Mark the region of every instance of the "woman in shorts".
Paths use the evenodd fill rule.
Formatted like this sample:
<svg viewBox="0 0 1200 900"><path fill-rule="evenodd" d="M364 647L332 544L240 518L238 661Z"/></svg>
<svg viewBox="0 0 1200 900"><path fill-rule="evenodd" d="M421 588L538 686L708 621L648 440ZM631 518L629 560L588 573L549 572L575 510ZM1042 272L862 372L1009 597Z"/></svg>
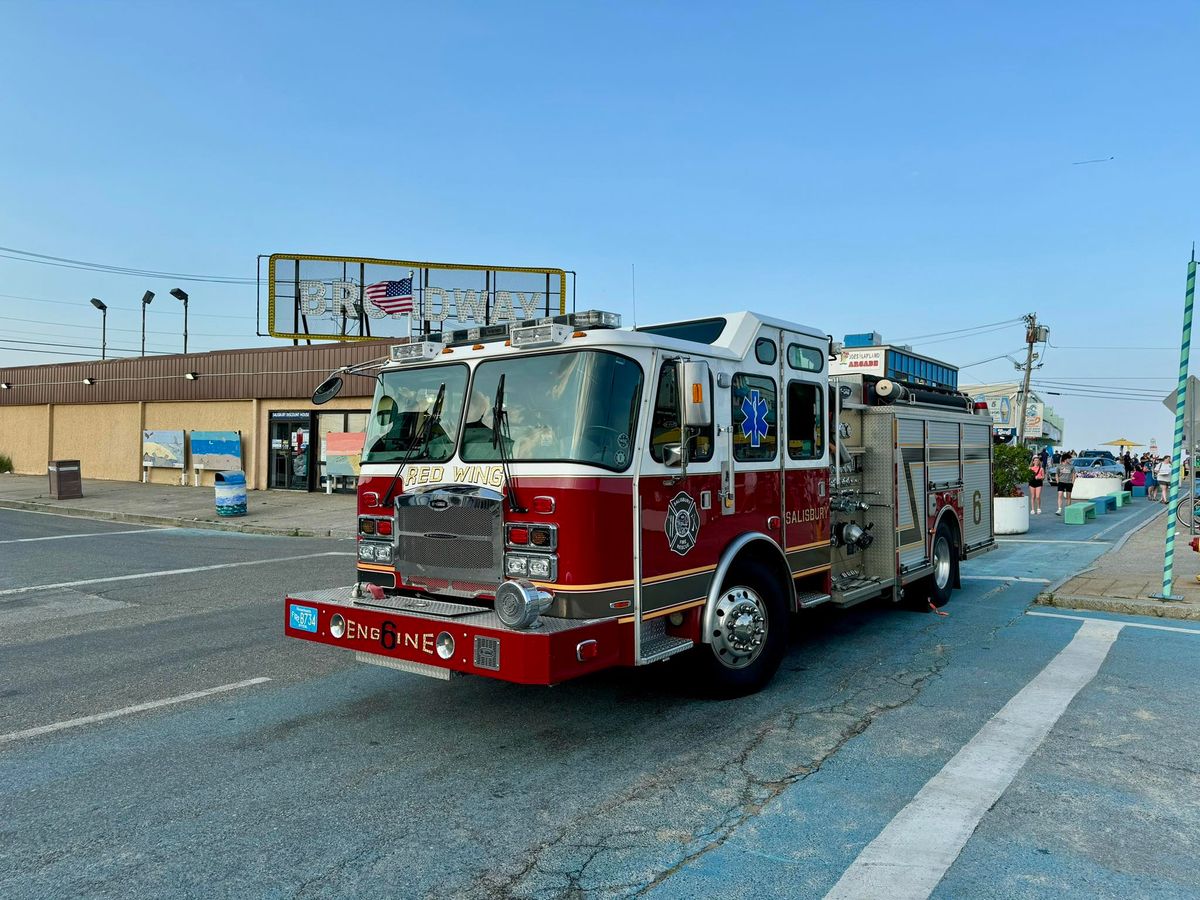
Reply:
<svg viewBox="0 0 1200 900"><path fill-rule="evenodd" d="M1057 484L1057 504L1056 515L1061 515L1064 508L1070 504L1073 484L1073 467L1072 462L1073 454L1068 451L1062 454L1056 468Z"/></svg>
<svg viewBox="0 0 1200 900"><path fill-rule="evenodd" d="M1028 483L1030 488L1031 514L1041 514L1041 491L1044 481L1045 473L1040 456L1035 454L1030 465L1030 474Z"/></svg>
<svg viewBox="0 0 1200 900"><path fill-rule="evenodd" d="M1150 462L1144 465L1147 493L1147 499L1155 502L1158 498L1158 482L1155 476L1154 467L1155 469L1155 463L1152 458Z"/></svg>

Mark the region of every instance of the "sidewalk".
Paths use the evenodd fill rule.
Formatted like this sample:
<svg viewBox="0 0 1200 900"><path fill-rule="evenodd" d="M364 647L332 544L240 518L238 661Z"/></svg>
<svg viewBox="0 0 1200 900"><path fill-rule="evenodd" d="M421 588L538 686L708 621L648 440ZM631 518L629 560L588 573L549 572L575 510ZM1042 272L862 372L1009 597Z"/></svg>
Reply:
<svg viewBox="0 0 1200 900"><path fill-rule="evenodd" d="M0 508L21 509L126 522L291 536L353 538L356 526L356 497L352 494L332 494L280 491L249 491L246 517L224 518L216 515L213 488L84 479L82 499L56 500L49 498L48 477L4 474L0 476Z"/></svg>
<svg viewBox="0 0 1200 900"><path fill-rule="evenodd" d="M1200 619L1200 555L1190 548L1191 533L1182 527L1176 531L1173 594L1183 597L1182 601L1153 600L1152 595L1161 592L1166 525L1165 515L1159 514L1096 561L1092 567L1039 595L1037 604L1057 607L1181 619Z"/></svg>

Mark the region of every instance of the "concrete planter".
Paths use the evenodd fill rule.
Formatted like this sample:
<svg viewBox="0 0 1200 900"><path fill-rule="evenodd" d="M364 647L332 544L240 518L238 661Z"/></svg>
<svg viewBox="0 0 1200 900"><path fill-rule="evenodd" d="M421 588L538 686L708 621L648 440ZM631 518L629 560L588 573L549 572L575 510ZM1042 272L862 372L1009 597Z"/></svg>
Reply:
<svg viewBox="0 0 1200 900"><path fill-rule="evenodd" d="M1072 482L1072 500L1088 500L1119 492L1123 482L1120 477L1103 477L1077 478Z"/></svg>
<svg viewBox="0 0 1200 900"><path fill-rule="evenodd" d="M993 497L993 508L994 530L996 535L1015 534L1023 534L1028 532L1030 511L1028 498L1022 496L1018 497Z"/></svg>

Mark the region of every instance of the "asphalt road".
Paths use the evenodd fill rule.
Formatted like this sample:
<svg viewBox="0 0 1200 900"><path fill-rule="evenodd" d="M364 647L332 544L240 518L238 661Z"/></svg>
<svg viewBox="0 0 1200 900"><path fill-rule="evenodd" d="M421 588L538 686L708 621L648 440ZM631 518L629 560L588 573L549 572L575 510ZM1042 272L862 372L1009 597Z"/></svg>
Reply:
<svg viewBox="0 0 1200 900"><path fill-rule="evenodd" d="M768 691L733 703L696 699L678 664L612 672L546 690L468 678L446 683L354 663L345 653L282 638L282 594L288 588L336 586L352 578L352 543L133 526L0 510L0 897L181 897L825 897L1194 897L1199 895L1200 737L1194 700L1200 681L1200 629L1161 630L1166 621L1115 618L1028 607L1038 589L1087 565L1151 510L1143 505L1080 529L1040 516L1030 534L963 568L967 580L942 617L871 603L846 611L818 609L798 620L790 655ZM141 706L221 689L164 705Z"/></svg>

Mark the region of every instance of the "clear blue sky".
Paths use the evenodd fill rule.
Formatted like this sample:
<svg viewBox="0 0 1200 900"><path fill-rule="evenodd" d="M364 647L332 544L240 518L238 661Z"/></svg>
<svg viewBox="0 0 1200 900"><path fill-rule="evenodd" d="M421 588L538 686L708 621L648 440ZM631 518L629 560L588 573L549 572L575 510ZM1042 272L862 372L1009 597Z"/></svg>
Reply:
<svg viewBox="0 0 1200 900"><path fill-rule="evenodd" d="M791 318L836 334L874 329L896 339L999 321L1036 310L1058 347L1126 345L1159 350L1049 350L1040 378L1137 377L1123 385L1166 394L1176 372L1186 259L1198 228L1196 71L1200 10L1195 4L725 3L315 4L317 3L4 3L0 245L86 260L160 270L254 276L256 255L288 251L565 267L579 271L579 303L630 313L630 263L636 263L640 322L746 307ZM152 288L152 347L176 349L180 309L167 294L171 283L0 260L0 339L98 344L93 295L109 303L110 346L137 348L140 293ZM1078 447L1120 436L1168 443L1172 417L1158 404L1052 396L1067 421L1067 444ZM202 349L267 342L253 337L254 287L191 284L192 347ZM916 347L962 365L1021 347L1021 329ZM963 381L1012 378L1012 365L1003 360L965 370ZM0 349L0 365L66 359Z"/></svg>

